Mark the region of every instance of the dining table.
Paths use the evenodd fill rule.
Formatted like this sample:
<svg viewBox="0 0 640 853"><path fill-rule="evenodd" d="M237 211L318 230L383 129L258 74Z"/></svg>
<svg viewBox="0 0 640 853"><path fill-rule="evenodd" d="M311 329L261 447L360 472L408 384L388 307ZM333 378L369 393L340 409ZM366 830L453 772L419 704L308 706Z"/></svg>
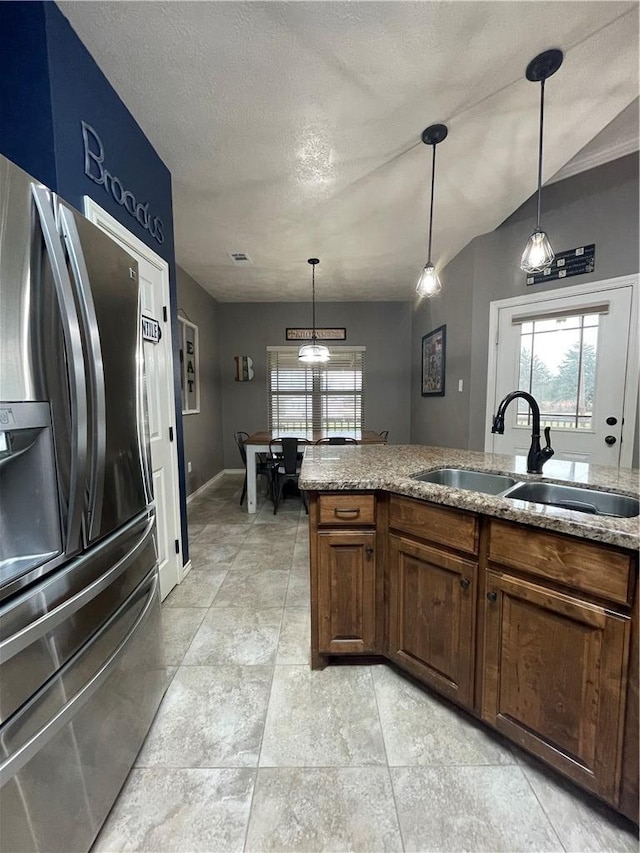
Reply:
<svg viewBox="0 0 640 853"><path fill-rule="evenodd" d="M284 432L272 430L264 430L251 434L245 441L247 480L247 512L251 514L255 513L257 508L256 458L259 453L269 453L269 447L272 440L284 437L296 437L314 443L321 439L341 436L355 439L360 444L385 444L386 440L377 432L370 430L293 430Z"/></svg>

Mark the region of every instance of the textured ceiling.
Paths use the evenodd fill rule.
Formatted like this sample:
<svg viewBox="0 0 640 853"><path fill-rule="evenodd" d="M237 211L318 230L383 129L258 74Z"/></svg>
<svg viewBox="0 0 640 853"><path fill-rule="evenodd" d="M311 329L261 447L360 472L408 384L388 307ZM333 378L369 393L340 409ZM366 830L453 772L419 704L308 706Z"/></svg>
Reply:
<svg viewBox="0 0 640 853"><path fill-rule="evenodd" d="M177 262L221 301L296 301L310 298L309 256L320 257L316 292L319 300L411 300L417 276L426 259L431 149L419 142L423 128L441 120L449 125L449 136L438 148L433 259L439 269L473 238L496 227L535 190L539 88L524 79L527 62L541 50L558 46L566 52L563 66L546 86L545 177L553 176L638 96L638 2L349 2L90 2L62 2L58 4L172 172ZM234 267L229 252L247 252L254 264Z"/></svg>

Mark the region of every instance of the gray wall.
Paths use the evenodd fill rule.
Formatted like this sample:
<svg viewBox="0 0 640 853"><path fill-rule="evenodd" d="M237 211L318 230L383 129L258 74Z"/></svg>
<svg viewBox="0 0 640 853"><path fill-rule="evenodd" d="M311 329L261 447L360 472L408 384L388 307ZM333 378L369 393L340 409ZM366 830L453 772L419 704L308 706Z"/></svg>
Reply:
<svg viewBox="0 0 640 853"><path fill-rule="evenodd" d="M633 154L544 188L542 203L542 223L557 251L592 242L596 244L595 272L566 280L527 288L519 263L523 247L535 224L535 198L527 202L493 232L476 238L448 264L441 274L443 294L434 300L425 300L413 314L411 432L411 442L482 449L484 445L489 315L489 303L496 300L635 273L639 270L638 155ZM420 363L421 335L446 322L447 328L446 396L442 398L421 398L420 393ZM465 380L464 392L456 391L459 377Z"/></svg>
<svg viewBox="0 0 640 853"><path fill-rule="evenodd" d="M294 346L285 340L285 327L309 327L311 318L311 306L307 303L220 303L218 307L220 322L220 352L223 400L224 468L240 468L241 462L233 437L234 431L243 430L251 433L267 427L266 346ZM346 345L365 345L367 380L365 399L365 427L378 431L389 429L389 443L409 443L411 331L411 304L406 302L366 303L317 303L317 326L347 327ZM234 382L235 368L234 355L250 356L254 362L255 378L249 382Z"/></svg>
<svg viewBox="0 0 640 853"><path fill-rule="evenodd" d="M220 376L219 342L220 338L220 305L192 278L178 266L177 271L177 293L178 313L198 326L199 334L200 408L199 414L183 415L185 470L187 494L190 494L209 480L224 468L223 457L222 394ZM191 474L187 470L189 461L192 465Z"/></svg>

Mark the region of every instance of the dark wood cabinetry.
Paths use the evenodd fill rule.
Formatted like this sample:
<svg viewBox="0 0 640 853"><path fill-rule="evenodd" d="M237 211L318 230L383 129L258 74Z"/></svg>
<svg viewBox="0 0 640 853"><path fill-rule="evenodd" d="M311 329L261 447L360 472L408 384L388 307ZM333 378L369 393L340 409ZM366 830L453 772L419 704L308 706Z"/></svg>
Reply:
<svg viewBox="0 0 640 853"><path fill-rule="evenodd" d="M561 771L584 787L611 801L615 800L619 776L630 621L628 617L612 613L605 608L500 572L488 571L484 604L484 671L482 717L496 729Z"/></svg>
<svg viewBox="0 0 640 853"><path fill-rule="evenodd" d="M376 514L375 494L369 493L343 493L311 494L310 504L311 608L311 662L314 669L323 668L331 655L361 655L377 652L377 545L375 528Z"/></svg>
<svg viewBox="0 0 640 853"><path fill-rule="evenodd" d="M336 532L322 532L318 534L318 651L323 654L361 654L374 651L375 641L375 532L340 531Z"/></svg>
<svg viewBox="0 0 640 853"><path fill-rule="evenodd" d="M473 664L475 629L475 606L477 565L473 562L444 552L428 545L412 542L392 534L389 538L389 656L413 674L445 695L469 707L473 702Z"/></svg>
<svg viewBox="0 0 640 853"><path fill-rule="evenodd" d="M310 504L311 544L312 667L321 668L335 655L383 655L428 686L471 711L484 722L637 822L638 816L638 556L631 551L464 510L391 494L366 492L312 493Z"/></svg>

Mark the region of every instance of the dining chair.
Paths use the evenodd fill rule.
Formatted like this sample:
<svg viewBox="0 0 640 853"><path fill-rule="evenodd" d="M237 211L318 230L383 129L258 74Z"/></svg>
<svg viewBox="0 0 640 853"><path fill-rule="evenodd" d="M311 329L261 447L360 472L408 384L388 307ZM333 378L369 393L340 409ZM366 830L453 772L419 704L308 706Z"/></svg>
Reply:
<svg viewBox="0 0 640 853"><path fill-rule="evenodd" d="M357 440L351 437L334 436L332 437L322 438L316 441L316 444L341 445L352 444L358 444Z"/></svg>
<svg viewBox="0 0 640 853"><path fill-rule="evenodd" d="M274 515L276 513L283 495L284 486L289 482L298 483L301 465L299 457L299 445L308 445L312 443L306 439L294 437L280 437L269 441L269 458L272 498L274 505ZM305 510L308 515L308 506L305 493L301 491L301 496Z"/></svg>
<svg viewBox="0 0 640 853"><path fill-rule="evenodd" d="M247 463L245 442L249 437L249 433L242 431L234 432L234 438L241 456L245 471L243 486L240 502L242 506L247 490ZM256 455L256 474L261 475L266 477L268 482L268 487L270 490L270 464L265 455L261 453Z"/></svg>

